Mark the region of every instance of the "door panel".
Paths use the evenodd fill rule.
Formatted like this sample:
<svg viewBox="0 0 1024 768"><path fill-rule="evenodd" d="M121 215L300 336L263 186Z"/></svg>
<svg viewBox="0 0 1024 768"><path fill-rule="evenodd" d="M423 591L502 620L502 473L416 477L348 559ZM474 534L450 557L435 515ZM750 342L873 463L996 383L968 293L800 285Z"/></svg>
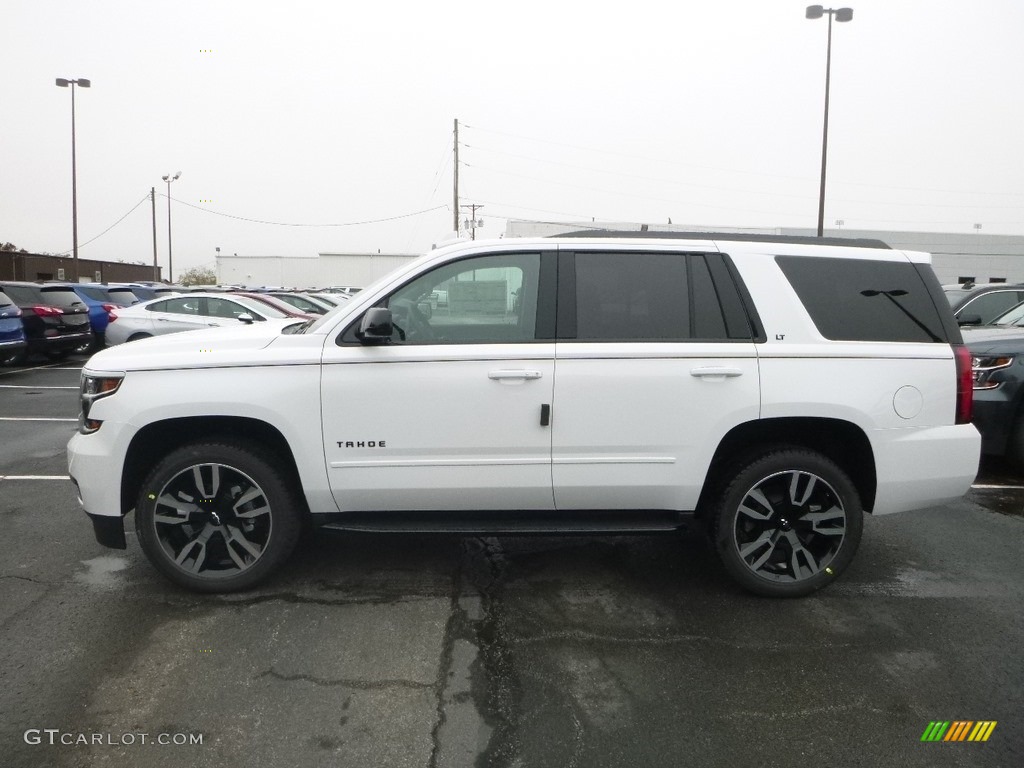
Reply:
<svg viewBox="0 0 1024 768"><path fill-rule="evenodd" d="M758 360L752 343L618 344L559 344L556 354L557 377L552 422L552 475L557 509L603 509L620 508L694 510L712 455L722 437L736 424L759 417Z"/></svg>

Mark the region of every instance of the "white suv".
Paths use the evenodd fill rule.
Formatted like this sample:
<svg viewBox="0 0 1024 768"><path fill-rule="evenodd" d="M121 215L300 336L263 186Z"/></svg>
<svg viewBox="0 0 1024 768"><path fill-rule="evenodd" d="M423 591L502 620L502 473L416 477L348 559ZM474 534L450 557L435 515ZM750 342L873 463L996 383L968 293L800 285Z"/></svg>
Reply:
<svg viewBox="0 0 1024 768"><path fill-rule="evenodd" d="M296 333L252 327L183 333L102 351L82 371L82 424L68 446L70 473L101 544L125 548L122 517L134 508L139 543L154 565L175 583L204 592L250 588L286 560L305 522L331 529L480 532L621 532L675 529L693 517L705 524L725 567L742 586L760 595L799 596L826 586L848 566L861 538L863 512L885 514L942 504L965 494L976 474L981 439L971 423L970 358L926 254L895 251L878 242L689 235L686 239L600 236L462 243L434 251L397 271ZM431 301L442 290L448 303Z"/></svg>

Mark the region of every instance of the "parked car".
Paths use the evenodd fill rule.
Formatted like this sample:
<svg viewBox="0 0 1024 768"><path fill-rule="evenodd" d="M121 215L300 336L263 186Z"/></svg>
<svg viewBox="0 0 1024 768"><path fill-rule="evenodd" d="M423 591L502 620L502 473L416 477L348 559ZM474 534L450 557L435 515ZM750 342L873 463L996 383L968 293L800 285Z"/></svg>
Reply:
<svg viewBox="0 0 1024 768"><path fill-rule="evenodd" d="M110 313L132 303L119 294L116 298L112 297L107 285L98 283L68 284L86 305L88 309L90 324L94 334L94 348L99 349L105 345L105 334L109 321Z"/></svg>
<svg viewBox="0 0 1024 768"><path fill-rule="evenodd" d="M232 293L232 296L243 296L263 303L275 308L289 317L306 320L316 318L316 314L303 312L294 306L283 301L276 297L269 294L241 291L236 293Z"/></svg>
<svg viewBox="0 0 1024 768"><path fill-rule="evenodd" d="M989 328L975 333L965 328L964 337L972 356L974 403L973 421L982 436L982 453L1008 459L1019 470L1024 471L1024 328L1010 326L1001 329Z"/></svg>
<svg viewBox="0 0 1024 768"><path fill-rule="evenodd" d="M990 324L997 317L1024 300L1024 285L999 283L979 285L969 284L944 287L944 292L958 322L961 326L984 325Z"/></svg>
<svg viewBox="0 0 1024 768"><path fill-rule="evenodd" d="M92 357L82 374L80 427L68 445L69 473L101 545L127 548L123 517L133 510L137 543L162 575L189 589L213 593L253 588L286 562L308 524L340 531L581 532L606 533L672 531L689 522L705 527L724 568L741 586L759 595L796 598L829 585L854 561L867 511L877 516L933 507L962 497L976 477L981 439L971 421L971 358L925 254L895 250L877 242L694 234L645 238L598 236L464 242L436 249L291 335L270 326L214 329L204 338L202 356L185 335L110 348ZM448 291L447 311L425 312L436 290Z"/></svg>
<svg viewBox="0 0 1024 768"><path fill-rule="evenodd" d="M272 295L304 312L322 316L335 307L323 300L319 300L309 295L287 292L278 292L274 291L267 294Z"/></svg>
<svg viewBox="0 0 1024 768"><path fill-rule="evenodd" d="M108 346L149 337L191 330L265 321L269 319L290 319L285 313L264 303L248 298L225 294L203 293L190 293L143 302L112 313L106 334Z"/></svg>
<svg viewBox="0 0 1024 768"><path fill-rule="evenodd" d="M24 352L27 346L27 342L22 319L22 311L7 294L0 290L0 364L5 364L9 361L17 360Z"/></svg>
<svg viewBox="0 0 1024 768"><path fill-rule="evenodd" d="M131 283L126 286L136 298L139 302L172 295L178 293L189 292L188 289L184 289L163 285L152 285Z"/></svg>
<svg viewBox="0 0 1024 768"><path fill-rule="evenodd" d="M94 335L91 329L87 306L70 285L60 285L5 281L0 283L0 288L22 311L21 317L28 346L20 353L16 353L10 362L22 362L29 354L41 354L52 360L59 360L76 351L85 351L94 345Z"/></svg>

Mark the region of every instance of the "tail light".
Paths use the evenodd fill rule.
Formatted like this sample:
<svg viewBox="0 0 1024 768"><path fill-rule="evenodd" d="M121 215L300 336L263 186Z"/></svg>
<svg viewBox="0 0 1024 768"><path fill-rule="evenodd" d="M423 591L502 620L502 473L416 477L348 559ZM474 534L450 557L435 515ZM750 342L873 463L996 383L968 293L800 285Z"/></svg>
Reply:
<svg viewBox="0 0 1024 768"><path fill-rule="evenodd" d="M960 424L970 423L973 409L973 386L972 357L967 347L962 344L953 344L953 348L956 366L956 400L955 423Z"/></svg>
<svg viewBox="0 0 1024 768"><path fill-rule="evenodd" d="M60 316L64 313L58 308L44 305L39 305L31 307L37 316L46 317L53 317Z"/></svg>
<svg viewBox="0 0 1024 768"><path fill-rule="evenodd" d="M108 321L113 322L117 320L117 313L113 310L120 307L114 307L110 304L111 308L106 310L108 314ZM105 309L108 305L104 305Z"/></svg>
<svg viewBox="0 0 1024 768"><path fill-rule="evenodd" d="M102 309L110 315L114 312L115 309L120 308L120 305L108 303L102 303Z"/></svg>

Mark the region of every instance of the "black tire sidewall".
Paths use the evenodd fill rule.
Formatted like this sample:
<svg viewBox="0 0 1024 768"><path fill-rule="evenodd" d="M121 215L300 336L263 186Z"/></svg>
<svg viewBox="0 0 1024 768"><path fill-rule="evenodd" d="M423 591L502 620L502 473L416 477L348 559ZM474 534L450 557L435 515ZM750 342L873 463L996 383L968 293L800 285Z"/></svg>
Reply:
<svg viewBox="0 0 1024 768"><path fill-rule="evenodd" d="M275 458L252 448L221 442L205 442L187 445L174 450L156 464L143 483L135 506L135 526L140 545L153 566L172 582L192 591L216 593L232 592L251 588L266 578L286 561L294 549L302 528L299 506L291 483L275 467ZM169 560L158 538L154 517L156 506L155 497L172 478L190 466L207 463L222 464L248 475L264 492L270 504L271 534L263 552L255 563L234 576L222 578L202 578L187 573Z"/></svg>
<svg viewBox="0 0 1024 768"><path fill-rule="evenodd" d="M780 447L738 467L722 493L713 519L715 548L726 570L745 589L757 595L769 597L801 597L812 593L830 584L847 569L857 551L863 531L863 509L858 491L846 473L831 460L816 452L808 449ZM797 582L778 582L761 577L751 571L741 557L733 535L740 503L749 491L762 480L771 475L787 471L810 472L828 483L840 498L846 514L846 530L841 547L828 565L828 572L824 569L811 578Z"/></svg>

